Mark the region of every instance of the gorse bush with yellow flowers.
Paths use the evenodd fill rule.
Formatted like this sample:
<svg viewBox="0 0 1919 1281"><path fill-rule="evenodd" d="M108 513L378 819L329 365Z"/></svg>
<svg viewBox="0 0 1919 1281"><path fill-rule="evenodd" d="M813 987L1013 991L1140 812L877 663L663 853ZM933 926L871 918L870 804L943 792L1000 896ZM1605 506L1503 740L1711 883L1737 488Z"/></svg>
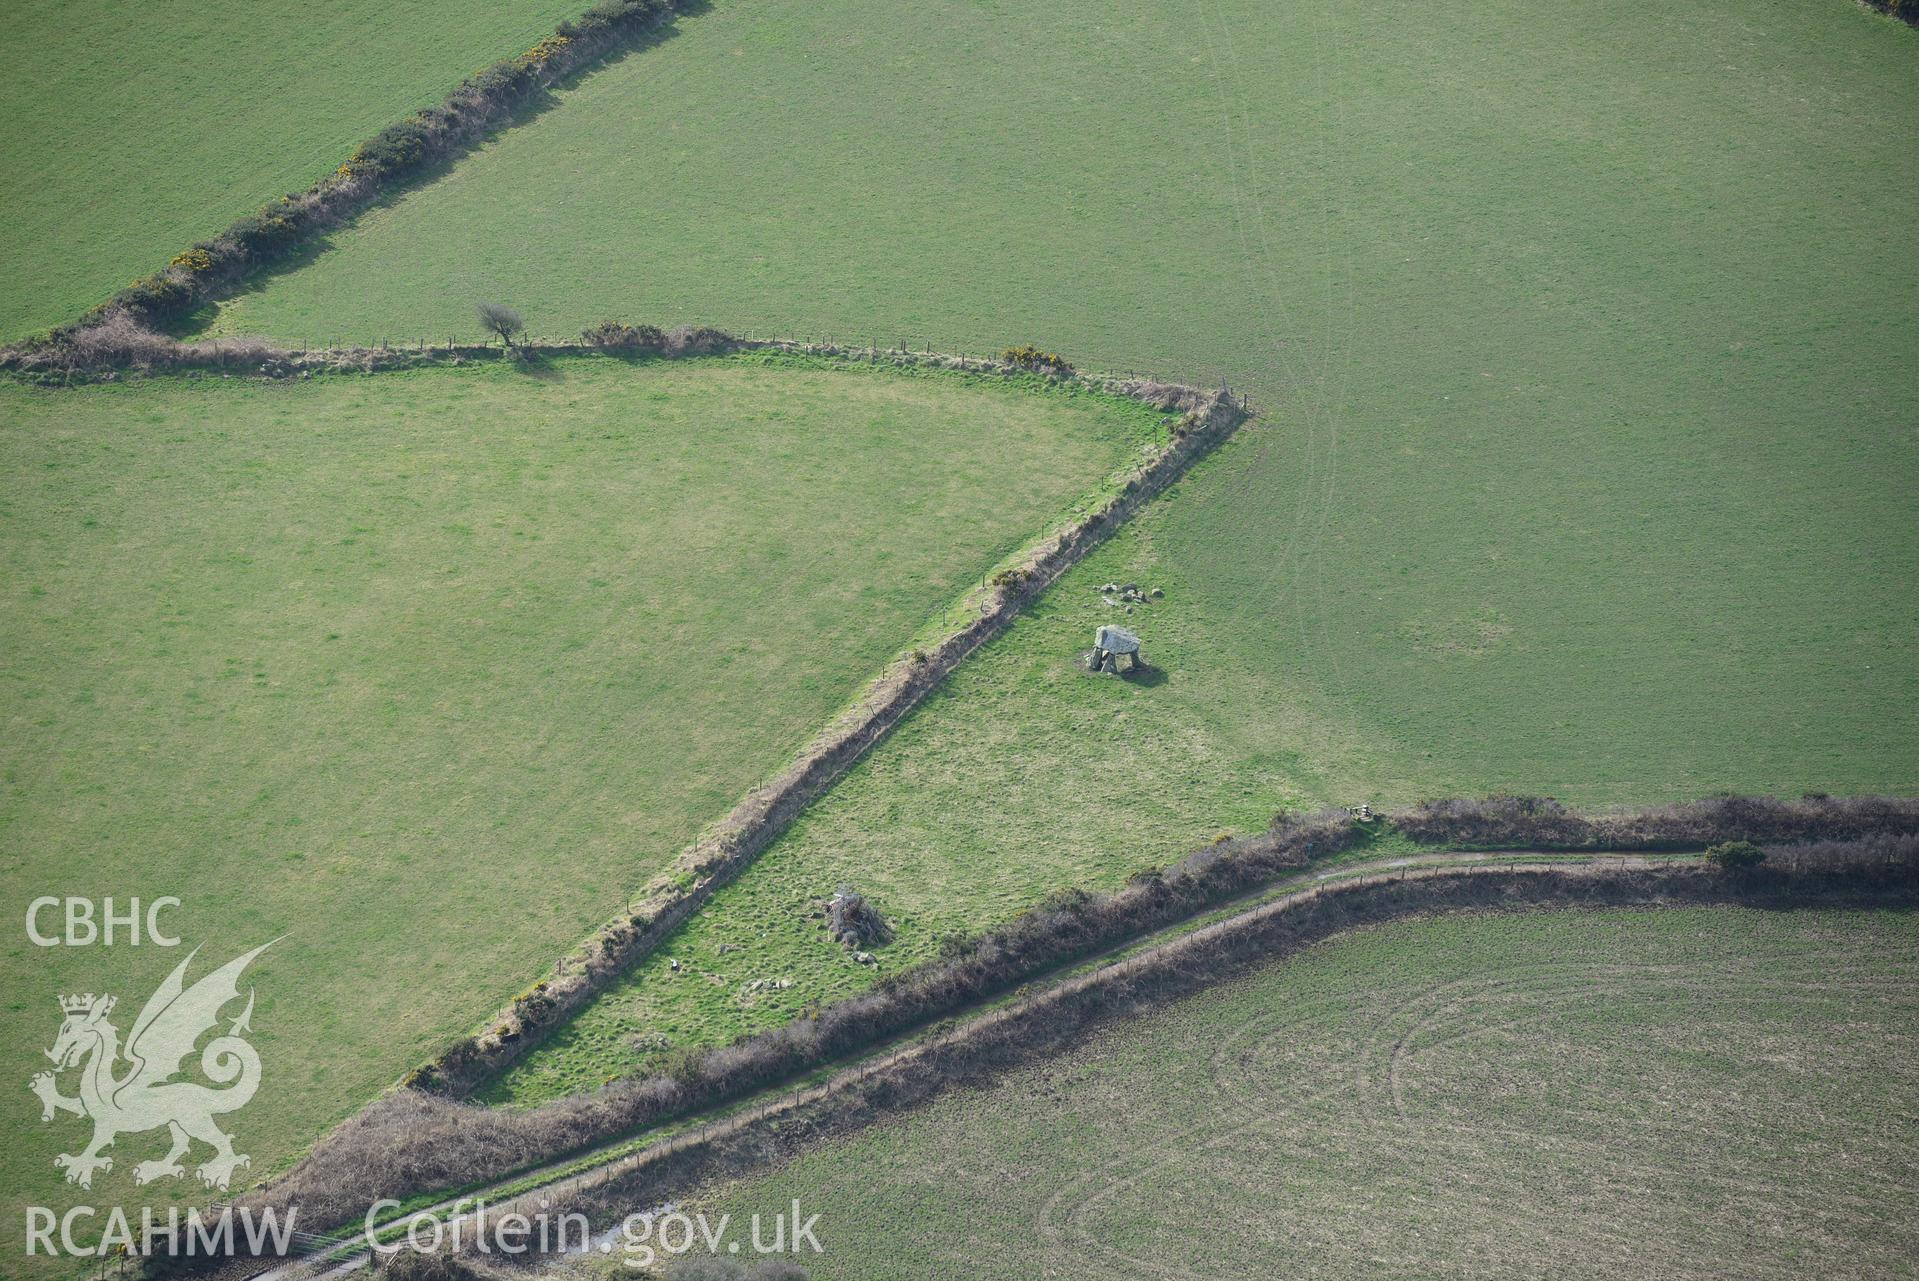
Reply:
<svg viewBox="0 0 1919 1281"><path fill-rule="evenodd" d="M1059 354L1042 350L1030 344L1005 348L1001 355L1002 360L1020 368L1036 372L1069 375L1074 371L1072 365Z"/></svg>

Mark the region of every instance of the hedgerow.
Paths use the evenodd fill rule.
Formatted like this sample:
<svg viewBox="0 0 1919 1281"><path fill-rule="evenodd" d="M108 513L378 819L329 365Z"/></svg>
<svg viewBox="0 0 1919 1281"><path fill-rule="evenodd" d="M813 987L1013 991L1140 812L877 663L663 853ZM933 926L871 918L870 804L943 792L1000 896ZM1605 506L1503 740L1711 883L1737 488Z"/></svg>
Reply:
<svg viewBox="0 0 1919 1281"><path fill-rule="evenodd" d="M465 78L440 102L390 125L357 146L345 162L305 191L288 194L239 219L219 235L176 254L165 269L130 284L68 326L54 332L56 339L123 315L154 329L175 324L209 301L222 297L251 273L281 258L501 123L535 93L557 83L696 4L698 0L603 0L521 54L492 64Z"/></svg>
<svg viewBox="0 0 1919 1281"><path fill-rule="evenodd" d="M1498 795L1480 799L1429 800L1393 817L1400 829L1417 841L1456 847L1611 848L1698 848L1721 840L1780 841L1849 840L1887 829L1912 830L1919 825L1919 800L1875 796L1840 798L1810 793L1797 800L1764 796L1724 795L1676 805L1592 814L1578 812L1549 797Z"/></svg>
<svg viewBox="0 0 1919 1281"><path fill-rule="evenodd" d="M634 325L608 320L582 332L581 339L585 345L608 351L638 352L642 351L657 352L664 350L667 340L667 334L655 325Z"/></svg>
<svg viewBox="0 0 1919 1281"><path fill-rule="evenodd" d="M1069 375L1074 372L1073 366L1063 357L1057 353L1042 350L1030 344L1005 348L1000 359L1011 365L1036 372Z"/></svg>
<svg viewBox="0 0 1919 1281"><path fill-rule="evenodd" d="M302 1220L325 1224L354 1218L374 1198L484 1179L749 1092L1019 985L1036 974L1174 919L1357 840L1357 829L1342 810L1303 818L1283 817L1262 835L1206 846L1149 884L1129 886L1112 894L1070 893L1054 897L953 948L947 956L890 976L870 991L829 1005L781 1027L718 1048L677 1054L657 1074L617 1081L594 1095L577 1096L523 1111L473 1107L417 1089L396 1090L327 1137L301 1165L261 1194L274 1204L299 1204Z"/></svg>
<svg viewBox="0 0 1919 1281"><path fill-rule="evenodd" d="M654 1204L745 1175L868 1125L889 1121L946 1090L985 1085L1010 1068L1075 1045L1096 1027L1151 1016L1166 1003L1360 926L1433 914L1719 905L1772 909L1810 905L1833 907L1910 907L1919 884L1919 839L1902 837L1786 849L1777 870L1760 876L1729 878L1691 864L1454 867L1354 878L1237 917L1228 928L1197 931L1078 984L1060 985L994 1019L980 1018L955 1034L928 1041L807 1100L796 1096L776 1112L653 1150L648 1159L541 1195L548 1212L586 1214L590 1231L616 1223L636 1205Z"/></svg>
<svg viewBox="0 0 1919 1281"><path fill-rule="evenodd" d="M872 990L819 1008L787 1024L719 1048L678 1054L667 1072L615 1081L598 1092L523 1110L477 1108L417 1089L396 1090L327 1138L291 1173L258 1195L273 1204L300 1204L303 1217L326 1223L353 1217L376 1196L408 1194L492 1177L764 1088L912 1029L936 1022L1057 968L1192 916L1365 839L1361 829L1344 810L1279 818L1261 834L1211 843L1166 869L1148 869L1113 893L1059 892L980 936L942 940L940 956L880 981ZM1919 802L1879 797L1785 801L1761 797L1724 797L1699 803L1589 817L1540 799L1430 802L1394 818L1404 831L1492 824L1510 832L1525 814L1544 816L1557 826L1531 829L1537 845L1581 845L1598 828L1623 833L1618 849L1751 840L1767 845L1765 862L1732 879L1682 863L1670 871L1691 895L1792 894L1796 888L1831 884L1912 889L1919 862ZM1630 876L1667 876L1656 868Z"/></svg>

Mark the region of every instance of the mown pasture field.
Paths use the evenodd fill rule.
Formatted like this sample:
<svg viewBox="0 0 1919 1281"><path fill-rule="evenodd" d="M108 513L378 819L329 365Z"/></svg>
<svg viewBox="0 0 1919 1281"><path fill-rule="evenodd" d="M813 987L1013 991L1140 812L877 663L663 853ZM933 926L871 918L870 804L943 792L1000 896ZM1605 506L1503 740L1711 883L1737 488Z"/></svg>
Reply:
<svg viewBox="0 0 1919 1281"><path fill-rule="evenodd" d="M1030 337L1094 367L1228 377L1263 404L1270 423L1196 476L1140 534L1060 595L1085 610L1006 642L993 679L966 685L992 733L941 743L926 766L968 796L1013 796L1007 823L1073 846L1082 831L1157 847L1296 799L1393 799L1494 788L1548 791L1582 802L1651 801L1718 790L1910 790L1919 753L1911 579L1919 567L1909 426L1919 375L1901 354L1919 267L1890 237L1919 188L1894 119L1919 96L1912 31L1844 0L1636 0L1595 12L1533 0L1370 6L1213 0L1177 6L1067 0L1038 19L992 2L932 9L903 25L872 0L730 0L682 22L676 38L588 77L551 110L334 238L334 248L227 306L219 327L307 340L457 331L480 290L517 304L545 334L635 312L739 327L981 350ZM1169 604L1146 625L1169 676L1104 748L1135 807L1083 772L1084 723L1121 705L1053 666L1098 613L1086 589L1110 575L1161 581Z"/></svg>
<svg viewBox="0 0 1919 1281"><path fill-rule="evenodd" d="M744 0L689 20L671 45L590 78L555 111L487 148L444 181L370 217L306 270L232 303L223 324L298 336L337 316L366 328L386 313L430 329L473 280L495 280L554 329L590 318L633 287L666 310L764 329L901 336L958 348L1030 333L1093 366L1217 372L1252 391L1267 417L1197 470L982 653L686 931L673 953L719 983L650 965L500 1092L531 1098L632 1065L631 1032L720 1040L871 980L793 920L797 905L848 879L901 919L898 965L1066 884L1105 885L1288 807L1513 789L1589 803L1647 803L1730 790L1910 791L1919 784L1919 619L1905 585L1919 575L1911 419L1919 376L1898 353L1919 271L1882 233L1919 192L1919 175L1872 105L1915 100L1913 32L1845 1L1610 5L1603 14L1517 0L1450 5L1062 5L1036 27L997 20L993 5L938 11L899 29L856 0L793 9ZM1096 587L1132 581L1167 594L1132 617L1159 672L1145 683L1090 679L1074 661L1111 612ZM518 184L573 193L568 202L496 220L488 194ZM454 287L402 295L381 281L417 254ZM511 247L554 219L581 233L523 264ZM695 227L672 220L677 207L724 211ZM668 223L671 235L622 237L618 228Z"/></svg>
<svg viewBox="0 0 1919 1281"><path fill-rule="evenodd" d="M185 949L32 947L19 927L29 898L43 894L183 899L168 922L213 965L284 933L254 969L264 1087L235 1128L260 1177L504 1001L603 920L758 779L771 775L923 624L1164 432L1159 414L1137 403L1015 379L894 372L791 358L741 357L630 364L598 357L272 382L180 377L59 391L0 384L0 654L0 841L15 927L0 952L12 1033L0 1055L7 1146L0 1167L8 1233L19 1231L21 1204L65 1204L54 1153L77 1150L79 1121L44 1128L26 1084L60 1025L55 993L112 992L121 998L122 1030ZM124 1137L98 1200L131 1194L131 1169L163 1136Z"/></svg>
<svg viewBox="0 0 1919 1281"><path fill-rule="evenodd" d="M1908 1206L1919 1159L1909 1100L1919 1080L1919 934L1912 913L1663 909L1432 918L1367 928L1104 1030L1070 1052L1015 1067L987 1085L957 1089L902 1117L820 1144L779 1169L712 1191L689 1207L742 1222L799 1198L826 1250L806 1261L814 1278L1010 1276L1223 1278L1289 1276L1662 1277L1910 1276L1919 1238Z"/></svg>
<svg viewBox="0 0 1919 1281"><path fill-rule="evenodd" d="M69 321L132 280L162 268L171 256L288 191L303 189L345 159L355 145L403 114L436 101L459 79L483 64L518 53L585 6L577 0L537 0L509 5L350 1L320 6L257 5L219 11L185 0L93 5L26 0L8 6L8 36L0 56L0 247L0 340Z"/></svg>

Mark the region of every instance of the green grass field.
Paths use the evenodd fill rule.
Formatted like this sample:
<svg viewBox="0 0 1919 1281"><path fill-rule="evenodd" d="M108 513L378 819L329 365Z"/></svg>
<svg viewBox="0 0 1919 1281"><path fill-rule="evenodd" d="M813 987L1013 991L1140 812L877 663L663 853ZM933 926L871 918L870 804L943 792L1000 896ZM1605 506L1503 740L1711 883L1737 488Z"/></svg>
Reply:
<svg viewBox="0 0 1919 1281"><path fill-rule="evenodd" d="M692 20L672 45L591 79L559 109L347 235L312 267L231 305L226 326L298 335L328 316L365 327L389 310L429 329L487 274L555 331L611 309L793 330L892 333L958 347L1029 334L1095 366L1224 372L1263 403L1267 419L1210 460L978 657L672 945L705 979L651 964L501 1089L533 1098L631 1066L634 1030L719 1041L871 980L791 918L797 904L850 879L902 920L898 965L1065 884L1106 884L1290 806L1523 789L1586 803L1645 803L1733 790L1913 791L1919 778L1919 532L1912 416L1919 376L1901 354L1919 273L1883 236L1919 193L1919 174L1872 104L1919 102L1914 33L1844 1L1612 5L1604 13L1498 0L1367 9L1335 4L1054 7L1038 37L972 6L896 32L852 0L797 10L743 0ZM1160 585L1167 596L1133 617L1164 680L1135 684L1089 678L1073 662L1110 611L1094 589L1110 581ZM621 239L615 228L685 206L724 212L669 239ZM574 192L566 206L498 216L488 194L518 186ZM580 233L522 264L510 251L542 218ZM416 254L447 287L404 295L382 282ZM1020 121L1045 122L1011 150L997 142ZM606 120L629 110L618 161ZM782 976L795 987L741 994L745 984Z"/></svg>
<svg viewBox="0 0 1919 1281"><path fill-rule="evenodd" d="M1038 1060L874 1128L820 1144L780 1169L713 1192L686 1207L743 1222L799 1199L826 1251L803 1261L820 1281L976 1276L987 1259L994 1275L1059 1277L1698 1277L1912 1277L1919 1231L1907 1210L1919 1159L1909 1100L1919 1085L1919 934L1912 914L1673 909L1444 918L1369 928L1100 1033L1067 1054Z"/></svg>
<svg viewBox="0 0 1919 1281"><path fill-rule="evenodd" d="M580 0L535 0L509 5L350 1L319 6L251 4L214 10L189 0L74 5L55 0L22 0L8 6L6 39L0 52L0 266L0 340L68 321L137 277L160 269L171 256L288 190L301 190L345 159L354 145L406 113L436 101L464 75L489 62L521 51L587 6Z"/></svg>
<svg viewBox="0 0 1919 1281"><path fill-rule="evenodd" d="M7 1233L18 1232L20 1203L63 1204L53 1154L76 1149L79 1122L43 1129L25 1084L59 1026L56 993L106 990L121 997L121 1031L181 953L148 947L36 949L18 927L29 897L45 894L184 899L169 923L212 964L285 933L256 967L265 1086L235 1129L261 1176L536 977L762 777L770 775L927 621L1164 431L1159 415L1137 403L1017 381L744 356L635 366L596 356L548 361L531 373L499 365L274 383L183 377L58 392L0 384L0 619L0 850L17 926L0 953L12 1034L0 1054L0 1118L13 1137L0 1164ZM103 1198L132 1194L130 1169L161 1136L125 1137Z"/></svg>
<svg viewBox="0 0 1919 1281"><path fill-rule="evenodd" d="M1267 415L1047 596L636 975L499 1087L499 1099L536 1100L635 1066L634 1032L716 1042L873 979L811 930L805 903L851 880L901 925L883 963L893 969L1064 884L1104 885L1284 806L1513 788L1603 804L1742 790L1919 788L1919 561L1910 333L1919 267L1898 241L1919 188L1901 122L1919 105L1915 34L1846 0L1393 3L1068 0L1041 13L990 0L898 13L874 0L718 0L665 42L586 77L544 111L222 308L209 329L315 342L472 335L476 299L509 302L550 338L608 316L983 351L1030 339L1093 368L1233 382ZM243 1141L268 1168L533 974L798 743L928 616L1140 442L1150 417L1097 402L751 362L664 367L562 362L535 379L494 368L262 388L210 379L55 394L1 386L7 622L0 859L23 891L187 895L215 951L310 920L266 959L259 1027L277 1097ZM250 14L215 32L196 10L22 11L9 47L0 334L59 322L272 194L310 181L360 137L546 31L579 2L498 12ZM52 989L151 984L170 956L41 955L16 939L3 964L23 1032L0 1066L26 1074ZM1139 615L1155 677L1124 683L1077 670L1111 579L1165 588ZM53 1137L6 1156L4 1187L43 1196ZM269 992L318 977L312 1005L274 1010ZM24 1090L6 1122L38 1135ZM921 442L965 435L958 463Z"/></svg>
<svg viewBox="0 0 1919 1281"><path fill-rule="evenodd" d="M1168 805L1192 753L1211 759L1226 794L1384 797L1511 786L1592 801L1644 801L1728 788L1911 789L1919 753L1919 669L1909 583L1919 568L1910 423L1919 375L1903 355L1919 268L1889 237L1919 191L1904 139L1885 122L1919 103L1913 32L1844 0L1639 1L1593 12L1532 0L1446 5L1065 3L1030 24L989 3L941 8L899 25L870 0L724 0L665 45L590 77L555 109L336 238L335 249L228 306L221 327L304 339L459 331L481 292L519 304L535 331L562 335L606 313L981 349L1029 336L1095 367L1230 377L1264 404L1271 426L1196 477L1124 568L1180 587L1151 633L1172 677L1136 730L1135 794ZM1029 698L1051 653L1029 656L1004 734L1062 827L1100 821L1072 803L1060 726L1092 696ZM1184 826L1220 820L1216 795L1195 799Z"/></svg>

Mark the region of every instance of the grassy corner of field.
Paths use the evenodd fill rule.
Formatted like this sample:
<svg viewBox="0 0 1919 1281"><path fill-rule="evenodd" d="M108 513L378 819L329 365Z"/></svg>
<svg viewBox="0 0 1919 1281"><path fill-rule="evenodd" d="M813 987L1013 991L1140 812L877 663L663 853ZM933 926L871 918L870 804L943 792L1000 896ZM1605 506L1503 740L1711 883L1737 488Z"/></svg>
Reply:
<svg viewBox="0 0 1919 1281"><path fill-rule="evenodd" d="M182 899L166 923L201 953L192 974L279 937L249 973L264 1084L231 1129L259 1179L502 1001L623 904L698 831L789 757L932 617L1166 433L1163 416L1139 403L1044 382L755 354L672 363L584 356L294 381L174 376L63 390L0 384L0 721L0 818L8 883L18 893ZM38 949L17 933L0 948L10 1016L0 1072L26 1082L58 1027L58 993L112 991L126 1019L184 953L156 947ZM20 1203L71 1203L52 1158L83 1141L76 1123L43 1126L24 1087L5 1096L7 1237L18 1231ZM133 1197L132 1170L165 1136L126 1134L92 1200ZM202 1192L162 1182L140 1190L142 1201Z"/></svg>

